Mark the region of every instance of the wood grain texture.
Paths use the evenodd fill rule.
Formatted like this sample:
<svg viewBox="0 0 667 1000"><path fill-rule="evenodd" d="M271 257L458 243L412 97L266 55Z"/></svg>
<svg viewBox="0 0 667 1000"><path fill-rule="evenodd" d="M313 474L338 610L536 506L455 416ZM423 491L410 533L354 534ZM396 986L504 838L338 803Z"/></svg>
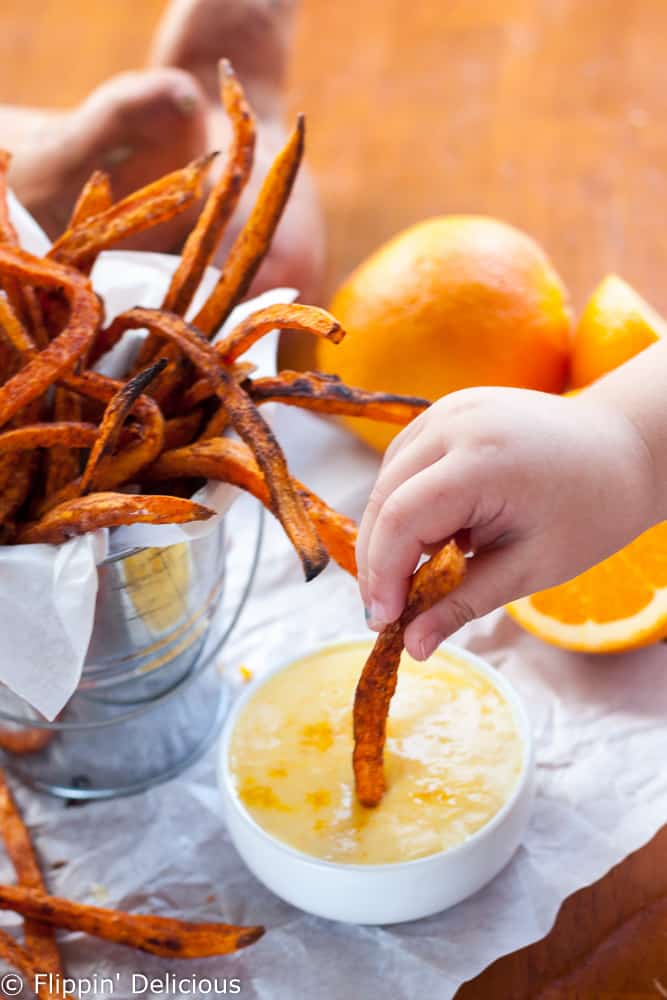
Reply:
<svg viewBox="0 0 667 1000"><path fill-rule="evenodd" d="M662 220L667 198L667 91L664 66L667 8L665 0L412 0L302 0L290 77L289 106L308 113L308 156L323 195L330 231L329 289L380 242L400 228L429 215L450 212L486 212L522 226L544 244L568 284L577 308L603 274L615 269L667 313L667 231ZM568 899L547 939L500 960L460 991L458 1000L634 1000L667 996L667 829L598 883ZM149 35L162 7L161 0L3 0L0 9L0 100L67 106L110 73L140 65Z"/></svg>
<svg viewBox="0 0 667 1000"><path fill-rule="evenodd" d="M667 236L659 207L667 198L667 89L664 85L664 41L667 31L667 5L661 0L549 0L499 0L492 2L420 0L407 4L394 0L340 0L332 4L305 0L292 72L292 101L302 106L309 116L309 153L326 201L330 225L330 287L375 246L401 228L431 214L459 212L488 213L525 228L550 251L579 308L594 284L609 270L618 270L660 307L667 310Z"/></svg>
<svg viewBox="0 0 667 1000"><path fill-rule="evenodd" d="M65 108L81 99L90 89L113 73L140 67L144 62L147 42L164 5L162 0L32 0L1 0L0 9L0 102Z"/></svg>

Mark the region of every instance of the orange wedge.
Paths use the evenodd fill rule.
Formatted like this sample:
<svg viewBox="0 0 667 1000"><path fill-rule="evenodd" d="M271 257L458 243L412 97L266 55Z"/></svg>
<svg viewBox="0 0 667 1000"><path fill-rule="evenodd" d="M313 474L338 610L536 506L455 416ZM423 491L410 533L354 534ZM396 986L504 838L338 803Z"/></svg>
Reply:
<svg viewBox="0 0 667 1000"><path fill-rule="evenodd" d="M667 637L667 521L648 531L614 555L567 583L529 596L506 606L510 616L525 629L551 644L573 650L600 653L627 650L651 644ZM573 346L571 370L572 391L566 395L576 395L578 390L620 365L667 334L667 322L630 286L617 275L609 275L598 285L585 307L576 329Z"/></svg>
<svg viewBox="0 0 667 1000"><path fill-rule="evenodd" d="M644 646L667 637L667 522L663 522L645 533L614 555L567 583L532 595L508 605L506 611L525 629L551 644L573 650L599 653L626 650Z"/></svg>
<svg viewBox="0 0 667 1000"><path fill-rule="evenodd" d="M573 388L579 388L589 384L626 361L662 337L667 335L667 322L634 289L618 276L613 274L606 277L596 288L584 308L574 334L571 359L571 384Z"/></svg>

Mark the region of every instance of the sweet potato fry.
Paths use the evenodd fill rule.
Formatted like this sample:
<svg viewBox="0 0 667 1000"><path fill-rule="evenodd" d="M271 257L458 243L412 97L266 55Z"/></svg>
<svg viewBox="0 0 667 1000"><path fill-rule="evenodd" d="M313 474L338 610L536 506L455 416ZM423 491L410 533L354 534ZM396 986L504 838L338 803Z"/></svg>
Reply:
<svg viewBox="0 0 667 1000"><path fill-rule="evenodd" d="M219 923L196 923L158 916L128 914L123 912L75 903L65 899L48 895L34 889L0 885L0 909L11 910L65 929L82 932L106 940L129 946L148 953L169 958L204 958L226 954L252 944L262 936L264 928L260 926L243 927Z"/></svg>
<svg viewBox="0 0 667 1000"><path fill-rule="evenodd" d="M271 495L274 512L281 522L300 556L307 581L313 578L326 566L328 557L292 485L283 453L272 432L254 405L221 363L213 347L179 316L155 310L137 308L123 314L118 320L128 328L146 328L177 345L202 375L210 380L218 397L229 412L231 422L239 435L252 449L266 479Z"/></svg>
<svg viewBox="0 0 667 1000"><path fill-rule="evenodd" d="M162 307L166 310L184 315L199 285L206 268L212 261L228 222L237 205L252 170L255 142L255 123L243 90L228 60L222 59L219 65L221 98L232 127L232 139L224 168L218 180L212 188L197 223L185 243L179 265L173 277Z"/></svg>
<svg viewBox="0 0 667 1000"><path fill-rule="evenodd" d="M277 226L288 200L303 154L305 125L304 118L301 114L286 145L276 158L265 180L253 210L231 249L215 288L194 320L195 326L209 336L217 330L235 305L243 298L269 249Z"/></svg>
<svg viewBox="0 0 667 1000"><path fill-rule="evenodd" d="M295 304L275 304L256 311L236 326L214 346L224 362L229 364L246 352L255 342L272 330L278 328L304 332L329 340L335 344L340 343L345 336L345 332L338 321L329 313L318 307Z"/></svg>
<svg viewBox="0 0 667 1000"><path fill-rule="evenodd" d="M11 161L11 155L6 149L0 149L0 244L18 245L17 234L11 222L9 214L8 191L8 174Z"/></svg>
<svg viewBox="0 0 667 1000"><path fill-rule="evenodd" d="M278 328L307 332L330 340L334 343L339 343L345 335L338 321L323 309L299 304L278 304L259 310L237 325L226 337L215 344L215 349L225 364L232 364L259 339L272 330ZM188 410L212 394L210 386L205 379L200 379L186 391L183 401L183 409Z"/></svg>
<svg viewBox="0 0 667 1000"><path fill-rule="evenodd" d="M203 418L201 411L194 410L186 415L172 418L165 422L164 449L169 450L182 447L190 443L196 438L201 426Z"/></svg>
<svg viewBox="0 0 667 1000"><path fill-rule="evenodd" d="M25 729L16 729L0 728L0 748L14 754L28 754L37 752L45 747L54 738L54 731L44 728L33 727Z"/></svg>
<svg viewBox="0 0 667 1000"><path fill-rule="evenodd" d="M160 360L132 378L113 396L106 408L97 438L88 458L85 468L78 485L79 495L84 495L89 488L98 465L104 453L113 451L123 424L137 398L166 365L166 360Z"/></svg>
<svg viewBox="0 0 667 1000"><path fill-rule="evenodd" d="M48 346L49 338L45 320L37 292L34 288L23 284L20 290L23 306L23 317L30 330L31 335L36 345L40 350Z"/></svg>
<svg viewBox="0 0 667 1000"><path fill-rule="evenodd" d="M15 353L4 338L0 338L0 386L14 374L18 367Z"/></svg>
<svg viewBox="0 0 667 1000"><path fill-rule="evenodd" d="M64 445L69 448L90 448L95 444L99 431L94 425L82 422L54 422L48 423L28 424L0 433L0 456L40 448L52 448L56 445Z"/></svg>
<svg viewBox="0 0 667 1000"><path fill-rule="evenodd" d="M227 438L218 438L163 452L157 462L146 471L147 479L154 480L201 477L228 482L253 495L270 511L275 514L269 490L263 475L249 448L241 442ZM344 569L352 575L356 575L355 549L357 529L353 521L331 509L325 502L298 481L293 479L293 486L303 503L307 513L331 557Z"/></svg>
<svg viewBox="0 0 667 1000"><path fill-rule="evenodd" d="M229 414L224 405L220 404L217 409L210 417L204 429L201 433L199 439L204 440L215 437L220 436L229 425ZM236 362L229 370L231 376L237 381L239 385L243 385L247 378L256 368L252 364ZM200 379L193 389L198 385L203 387L207 384L205 379ZM204 394L210 393L210 388L204 388ZM183 409L188 409L187 405L183 405ZM247 375L243 374L246 369Z"/></svg>
<svg viewBox="0 0 667 1000"><path fill-rule="evenodd" d="M285 370L275 376L262 378L244 383L244 388L257 404L272 401L296 406L320 413L342 414L403 425L408 423L431 405L427 400L388 393L372 392L348 386L336 376L315 372L300 372Z"/></svg>
<svg viewBox="0 0 667 1000"><path fill-rule="evenodd" d="M22 358L36 350L35 343L20 318L10 300L0 297L0 333L3 337Z"/></svg>
<svg viewBox="0 0 667 1000"><path fill-rule="evenodd" d="M80 472L80 456L78 450L67 445L55 445L46 453L44 494L48 497L54 495L68 483L76 478ZM53 406L53 418L54 422L66 421L81 422L82 412L82 401L81 397L61 387L56 387Z"/></svg>
<svg viewBox="0 0 667 1000"><path fill-rule="evenodd" d="M18 246L18 237L10 218L8 194L8 174L12 157L8 150L0 149L0 244L14 247ZM2 280L2 287L17 315L23 318L23 311L25 307L25 302L20 285L15 277L5 276Z"/></svg>
<svg viewBox="0 0 667 1000"><path fill-rule="evenodd" d="M94 216L108 209L112 203L112 197L110 177L105 171L96 169L85 184L75 205L68 224L69 229L82 224ZM58 445L50 449L47 455L46 463L44 492L47 497L55 494L71 481L76 478L80 469L78 452L74 449ZM55 392L53 415L55 421L80 421L82 413L82 402L79 396L59 386ZM84 272L89 274L95 259L91 257Z"/></svg>
<svg viewBox="0 0 667 1000"><path fill-rule="evenodd" d="M100 170L95 170L84 186L74 207L67 228L67 232L82 227L91 219L109 210L112 206L113 202L110 178L107 172ZM77 261L77 267L82 273L89 275L96 261L98 254L94 252L87 257Z"/></svg>
<svg viewBox="0 0 667 1000"><path fill-rule="evenodd" d="M214 515L214 511L193 501L169 496L149 495L137 495L108 492L92 494L62 503L50 510L38 521L24 525L18 532L16 542L21 543L40 543L59 544L74 536L102 528L137 523L184 523L199 520L205 520Z"/></svg>
<svg viewBox="0 0 667 1000"><path fill-rule="evenodd" d="M10 540L14 533L14 528L9 522L20 511L29 495L33 480L38 467L38 453L29 449L22 449L20 454L14 455L10 452L6 454L0 454L0 476L5 482L0 497L0 524L5 541ZM39 418L41 406L39 401L33 401L21 411L13 421L17 430L22 426ZM5 472L9 469L10 474L5 478Z"/></svg>
<svg viewBox="0 0 667 1000"><path fill-rule="evenodd" d="M383 762L387 718L391 699L395 691L405 629L412 620L438 602L459 585L465 573L465 557L453 540L418 569L413 577L406 606L401 616L381 631L365 664L356 689L353 713L354 742L353 763L357 796L362 806L373 807L378 805L386 789Z"/></svg>
<svg viewBox="0 0 667 1000"><path fill-rule="evenodd" d="M0 428L27 404L41 396L58 377L69 369L86 350L92 340L101 315L101 306L87 279L71 269L51 261L41 260L21 250L0 246L0 274L14 276L31 281L41 287L55 288L63 287L70 303L70 315L68 325L52 342L0 388Z"/></svg>
<svg viewBox="0 0 667 1000"><path fill-rule="evenodd" d="M16 450L27 452L16 459L12 457L12 449L0 450L0 524L3 528L3 537L0 542L6 541L11 532L7 522L22 505L28 494L36 467L35 457L27 453L31 446L17 448ZM37 353L32 338L21 322L9 300L0 296L0 335L16 355L19 368L25 359L32 357ZM38 412L38 404L33 401L14 420L19 423L29 419Z"/></svg>
<svg viewBox="0 0 667 1000"><path fill-rule="evenodd" d="M304 373L285 370L273 376L243 382L242 387L257 405L268 402L277 402L298 407L320 413L356 416L403 425L407 424L430 405L427 400L386 393L372 392L347 386L336 376L315 372ZM199 439L204 440L221 435L228 423L224 410L219 409L210 419ZM199 379L184 396L184 406L192 400L203 399L208 391L205 380Z"/></svg>
<svg viewBox="0 0 667 1000"><path fill-rule="evenodd" d="M37 985L35 991L40 1000L77 1000L72 995L59 988L60 984L57 979L53 982L54 990L49 985L48 976L45 984L39 976L44 971L40 966L38 959L21 946L12 935L0 929L0 958L4 959L8 964L19 971L28 983Z"/></svg>
<svg viewBox="0 0 667 1000"><path fill-rule="evenodd" d="M204 378L200 378L183 393L181 399L181 410L187 413L201 402L214 395L209 381ZM258 367L248 362L236 362L229 368L229 372L239 384L243 384L253 373Z"/></svg>
<svg viewBox="0 0 667 1000"><path fill-rule="evenodd" d="M52 260L74 266L85 265L100 252L132 234L151 228L173 217L187 208L201 195L203 182L213 160L217 154L213 153L199 158L184 168L171 173L114 204L105 211L68 230L55 242L48 255Z"/></svg>
<svg viewBox="0 0 667 1000"><path fill-rule="evenodd" d="M220 404L217 409L210 417L199 437L199 441L204 441L218 437L222 435L230 423L229 414L224 406Z"/></svg>
<svg viewBox="0 0 667 1000"><path fill-rule="evenodd" d="M15 276L3 276L2 286L17 315L25 323L29 323L39 348L45 347L48 342L35 289L21 284ZM7 193L7 175L11 159L10 153L0 149L0 244L17 247L19 245L17 234L10 220Z"/></svg>
<svg viewBox="0 0 667 1000"><path fill-rule="evenodd" d="M164 422L158 406L147 395L140 395L134 403L134 411L140 423L141 431L139 440L114 458L113 462L103 459L98 464L94 476L95 486L100 489L109 489L125 482L156 457L162 447ZM79 375L68 373L62 377L63 384L79 394L109 405L114 396L127 392L125 383L88 371ZM25 357L38 361L43 355L37 353L31 340L20 325L16 324L14 314L8 312L6 324L3 328L3 300L0 298L0 331L4 329L13 332L12 343ZM61 485L55 490L54 485L60 483L60 477L49 479L47 473L46 501L38 506L38 512L43 513L50 507L79 495L80 483L72 475L67 482L71 483L69 489ZM5 507L0 499L0 524ZM3 459L0 452L0 474ZM73 468L65 464L65 472ZM4 515L9 517L9 507Z"/></svg>
<svg viewBox="0 0 667 1000"><path fill-rule="evenodd" d="M35 457L33 453L26 451L13 461L12 474L0 496L0 525L3 525L13 517L26 500L36 466Z"/></svg>
<svg viewBox="0 0 667 1000"><path fill-rule="evenodd" d="M104 170L95 170L87 181L80 193L71 215L67 229L71 230L79 226L95 216L107 211L112 205L112 193L110 175Z"/></svg>
<svg viewBox="0 0 667 1000"><path fill-rule="evenodd" d="M19 885L45 892L47 891L30 835L3 774L0 769L0 834L6 850L14 868ZM25 943L28 950L38 963L41 971L57 975L62 973L62 963L56 942L53 928L29 916L25 921Z"/></svg>
<svg viewBox="0 0 667 1000"><path fill-rule="evenodd" d="M93 484L96 489L106 491L114 488L135 478L143 467L153 461L162 450L164 438L164 420L159 407L148 395L140 394L135 401L131 412L137 419L138 435L137 440L119 450L112 456L105 457L100 460L93 475ZM115 395L123 389L124 383L91 371L86 371L80 374L68 373L61 378L62 384L84 397L107 405ZM78 480L74 480L55 494L47 496L43 502L37 506L37 514L41 516L54 506L77 497L80 489Z"/></svg>
<svg viewBox="0 0 667 1000"><path fill-rule="evenodd" d="M3 347L7 348L12 358L12 367L8 372L8 377L15 373L21 362L17 360L24 357L26 353L34 350L32 339L18 317L9 299L0 297L0 336L3 340ZM5 507L1 498L5 493L5 504L7 500L6 492L10 484L10 479L14 473L13 460L9 453L0 454L0 522L9 515L14 506L13 500L9 499L9 504ZM28 463L23 460L20 464L24 467L24 476Z"/></svg>
<svg viewBox="0 0 667 1000"><path fill-rule="evenodd" d="M221 98L232 127L232 138L225 165L217 181L212 188L199 218L183 248L180 261L162 304L162 309L185 315L207 267L211 262L252 170L255 142L255 123L241 86L228 60L222 59L219 64ZM154 335L149 335L141 346L132 370L137 372L154 358L160 340ZM171 360L178 356L178 349L171 344L166 356ZM178 373L170 370L168 377L170 382L178 380Z"/></svg>

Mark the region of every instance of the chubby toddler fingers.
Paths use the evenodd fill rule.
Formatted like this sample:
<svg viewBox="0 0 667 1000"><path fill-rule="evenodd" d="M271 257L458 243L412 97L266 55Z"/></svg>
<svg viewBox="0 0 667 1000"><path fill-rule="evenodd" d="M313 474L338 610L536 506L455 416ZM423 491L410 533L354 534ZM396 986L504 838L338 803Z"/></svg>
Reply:
<svg viewBox="0 0 667 1000"><path fill-rule="evenodd" d="M383 464L371 494L359 527L356 546L356 556L359 584L364 604L368 608L370 601L370 596L368 584L368 546L378 517L385 504L396 490L411 478L440 459L443 453L442 444L435 435L425 433L416 436L402 449L396 453L394 459Z"/></svg>
<svg viewBox="0 0 667 1000"><path fill-rule="evenodd" d="M415 659L423 660L432 654L439 644L464 625L525 594L527 577L524 571L519 545L514 544L480 553L467 560L467 572L460 586L435 606L415 619L405 631L405 647Z"/></svg>
<svg viewBox="0 0 667 1000"><path fill-rule="evenodd" d="M468 526L475 504L474 482L466 481L466 470L463 462L453 454L430 465L408 479L392 492L379 509L369 537L365 567L370 625L376 628L395 620L403 610L411 577L421 556L431 545L445 541Z"/></svg>

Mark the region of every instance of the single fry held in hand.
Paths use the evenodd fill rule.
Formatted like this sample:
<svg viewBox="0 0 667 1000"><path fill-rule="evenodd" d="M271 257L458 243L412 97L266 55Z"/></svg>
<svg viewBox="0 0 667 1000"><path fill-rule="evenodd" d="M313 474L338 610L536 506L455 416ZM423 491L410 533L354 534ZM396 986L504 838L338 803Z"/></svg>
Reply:
<svg viewBox="0 0 667 1000"><path fill-rule="evenodd" d="M357 796L361 804L368 807L377 807L385 792L383 760L387 720L390 702L395 690L405 630L416 617L436 604L459 585L465 573L465 557L455 542L451 541L427 562L418 568L413 577L404 611L396 621L386 626L379 634L361 675L356 689L353 712L353 725L354 739L353 764Z"/></svg>

